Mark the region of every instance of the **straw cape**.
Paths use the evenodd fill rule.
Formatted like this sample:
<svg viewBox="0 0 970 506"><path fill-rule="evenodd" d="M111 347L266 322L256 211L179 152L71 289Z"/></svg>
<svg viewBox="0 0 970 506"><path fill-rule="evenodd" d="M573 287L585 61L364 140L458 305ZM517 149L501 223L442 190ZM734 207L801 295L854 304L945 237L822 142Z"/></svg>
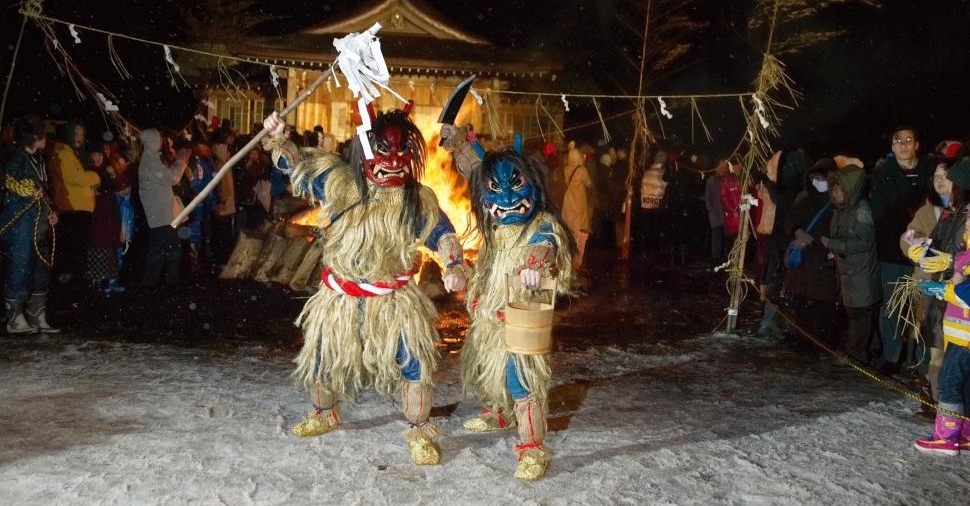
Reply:
<svg viewBox="0 0 970 506"><path fill-rule="evenodd" d="M330 289L321 289L308 300L296 322L304 332L304 345L295 362L298 366L293 376L309 390L318 380L340 397L355 396L363 389L373 386L381 393L391 395L399 389L403 378L396 357L399 343L402 339L408 353L420 363L422 385L430 385L438 356L435 345L439 338L435 326L437 314L433 304L412 281L390 293L375 297L352 297ZM311 158L294 172L293 185L297 192L309 192L308 185L302 182L316 180L322 173L327 175L321 216L324 222L340 215L325 232L321 262L340 280L392 281L413 271L418 261L417 247L429 237L438 219L438 205L433 191L422 185L419 190L422 217L418 222L423 224L417 237L399 221L405 190L400 187L380 188L369 184L367 204L358 204L359 195L352 169L336 155L325 155Z"/></svg>
<svg viewBox="0 0 970 506"><path fill-rule="evenodd" d="M472 318L461 353L462 379L466 393L475 392L485 405L502 412L510 412L513 404L506 385L506 366L511 355L523 386L532 393L541 406L545 408L551 372L549 354L527 355L507 352L504 340L504 322L497 316L505 309L507 275L515 273L528 264L529 255L537 245L529 243L530 238L543 227L551 227L552 233L546 236L556 238L560 243L554 245L556 252L555 262L544 274L555 275L559 294L567 293L572 281L570 244L562 242L568 235L558 220L549 212L541 212L528 224L498 226L494 231L493 240L482 247L474 275L470 282L466 302Z"/></svg>

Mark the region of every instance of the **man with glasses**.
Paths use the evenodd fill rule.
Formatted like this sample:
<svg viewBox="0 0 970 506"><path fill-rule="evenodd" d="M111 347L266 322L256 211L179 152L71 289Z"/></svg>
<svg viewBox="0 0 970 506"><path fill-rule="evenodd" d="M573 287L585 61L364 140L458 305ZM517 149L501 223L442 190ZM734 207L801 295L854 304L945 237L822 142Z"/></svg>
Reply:
<svg viewBox="0 0 970 506"><path fill-rule="evenodd" d="M935 165L930 158L918 157L919 139L916 128L904 125L894 129L891 138L892 153L877 164L873 172L870 205L875 223L878 256L880 263L882 294L879 325L882 347L882 359L881 372L888 375L894 374L899 370L902 341L896 318L887 314L887 303L897 282L903 277L912 273L912 262L904 256L899 247L899 238L928 193Z"/></svg>

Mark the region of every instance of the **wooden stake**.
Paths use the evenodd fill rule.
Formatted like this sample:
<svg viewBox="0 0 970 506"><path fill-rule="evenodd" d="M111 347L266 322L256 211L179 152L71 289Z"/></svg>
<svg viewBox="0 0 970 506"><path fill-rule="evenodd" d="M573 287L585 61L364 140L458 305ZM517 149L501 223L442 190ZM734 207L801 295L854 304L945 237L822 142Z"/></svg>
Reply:
<svg viewBox="0 0 970 506"><path fill-rule="evenodd" d="M741 229L736 244L740 249L738 256L737 264L729 266L729 274L733 281L731 299L729 304L726 331L730 333L734 331L736 327L742 290L742 286L744 282L744 269L749 226L748 221L750 217L748 208L741 209L740 217ZM746 190L742 188L742 195L746 194Z"/></svg>
<svg viewBox="0 0 970 506"><path fill-rule="evenodd" d="M632 220L632 201L633 189L632 187L634 179L636 154L636 145L639 135L639 129L635 129L634 135L628 155L629 165L628 163L627 191L625 199L624 234L621 255L621 260L629 260L630 256L630 251ZM651 0L648 0L646 6L645 28L644 29L638 88L637 96L642 96L644 88L644 74L651 9ZM642 128L647 128L646 122L643 123Z"/></svg>

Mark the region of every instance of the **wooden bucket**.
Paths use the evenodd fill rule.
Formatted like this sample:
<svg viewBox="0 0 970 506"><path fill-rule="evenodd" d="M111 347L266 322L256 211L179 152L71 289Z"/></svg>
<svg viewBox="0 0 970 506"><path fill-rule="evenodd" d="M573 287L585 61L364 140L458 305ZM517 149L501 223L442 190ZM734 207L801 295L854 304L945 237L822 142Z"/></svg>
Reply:
<svg viewBox="0 0 970 506"><path fill-rule="evenodd" d="M544 354L552 352L552 328L556 294L556 279L545 277L541 278L539 288L534 292L549 292L549 303L530 300L513 300L512 291L522 292L521 278L517 275L508 275L506 291L504 338L506 350L510 352L531 355Z"/></svg>

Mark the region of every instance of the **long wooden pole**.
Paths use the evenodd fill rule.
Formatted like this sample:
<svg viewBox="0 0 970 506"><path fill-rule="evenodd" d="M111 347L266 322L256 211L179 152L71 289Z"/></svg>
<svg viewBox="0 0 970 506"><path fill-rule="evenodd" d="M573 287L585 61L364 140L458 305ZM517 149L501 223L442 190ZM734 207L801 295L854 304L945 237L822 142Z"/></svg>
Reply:
<svg viewBox="0 0 970 506"><path fill-rule="evenodd" d="M263 127L249 142L227 161L213 177L211 181L199 193L170 223L173 228L178 227L187 217L195 207L211 193L233 166L241 160L270 132ZM306 99L334 73L333 67L324 72L313 82L292 102L280 113L280 117L284 118Z"/></svg>
<svg viewBox="0 0 970 506"><path fill-rule="evenodd" d="M747 245L750 214L749 209L751 203L745 203L741 210L740 217L741 228L737 242L736 247L740 248L737 264L730 267L734 269L730 274L733 281L731 300L728 310L728 315L726 328L727 332L733 332L736 327L741 301L742 285L745 281L744 274L745 258ZM741 191L742 196L746 194L751 181L750 173L758 159L757 154L759 148L758 139L754 136L760 136L761 130L758 129L758 121L754 112L748 116L748 132L758 132L753 134L750 143L750 148L746 157L746 164L740 177ZM763 64L757 80L757 93L762 95L767 93L765 74L765 63L770 55L771 48L779 10L780 0L775 0L769 35L764 54Z"/></svg>
<svg viewBox="0 0 970 506"><path fill-rule="evenodd" d="M621 254L621 260L629 260L630 256L631 231L632 227L632 206L633 184L636 167L636 146L639 135L638 127L635 123L635 129L628 156L628 173L626 185L625 205L623 239ZM642 96L644 87L644 75L651 8L651 0L647 0L645 24L642 47L640 67L639 71L638 96ZM638 112L642 110L638 102ZM646 128L645 122L642 126Z"/></svg>
<svg viewBox="0 0 970 506"><path fill-rule="evenodd" d="M18 53L21 45L22 39L28 19L26 15L24 15L23 23L20 29L15 48L12 58L10 70L4 89L2 97L2 101L0 101L0 123L1 125L4 116L5 108L10 87L13 77Z"/></svg>
<svg viewBox="0 0 970 506"><path fill-rule="evenodd" d="M738 263L729 267L736 270L730 273L732 281L732 293L727 316L726 331L730 333L735 330L739 313L739 308L741 299L742 285L745 282L743 274L747 245L749 227L749 211L746 205L741 210L740 217L741 229L738 236L736 246L740 248L738 255ZM747 193L746 185L747 181L742 180L742 185L741 194L743 195Z"/></svg>

